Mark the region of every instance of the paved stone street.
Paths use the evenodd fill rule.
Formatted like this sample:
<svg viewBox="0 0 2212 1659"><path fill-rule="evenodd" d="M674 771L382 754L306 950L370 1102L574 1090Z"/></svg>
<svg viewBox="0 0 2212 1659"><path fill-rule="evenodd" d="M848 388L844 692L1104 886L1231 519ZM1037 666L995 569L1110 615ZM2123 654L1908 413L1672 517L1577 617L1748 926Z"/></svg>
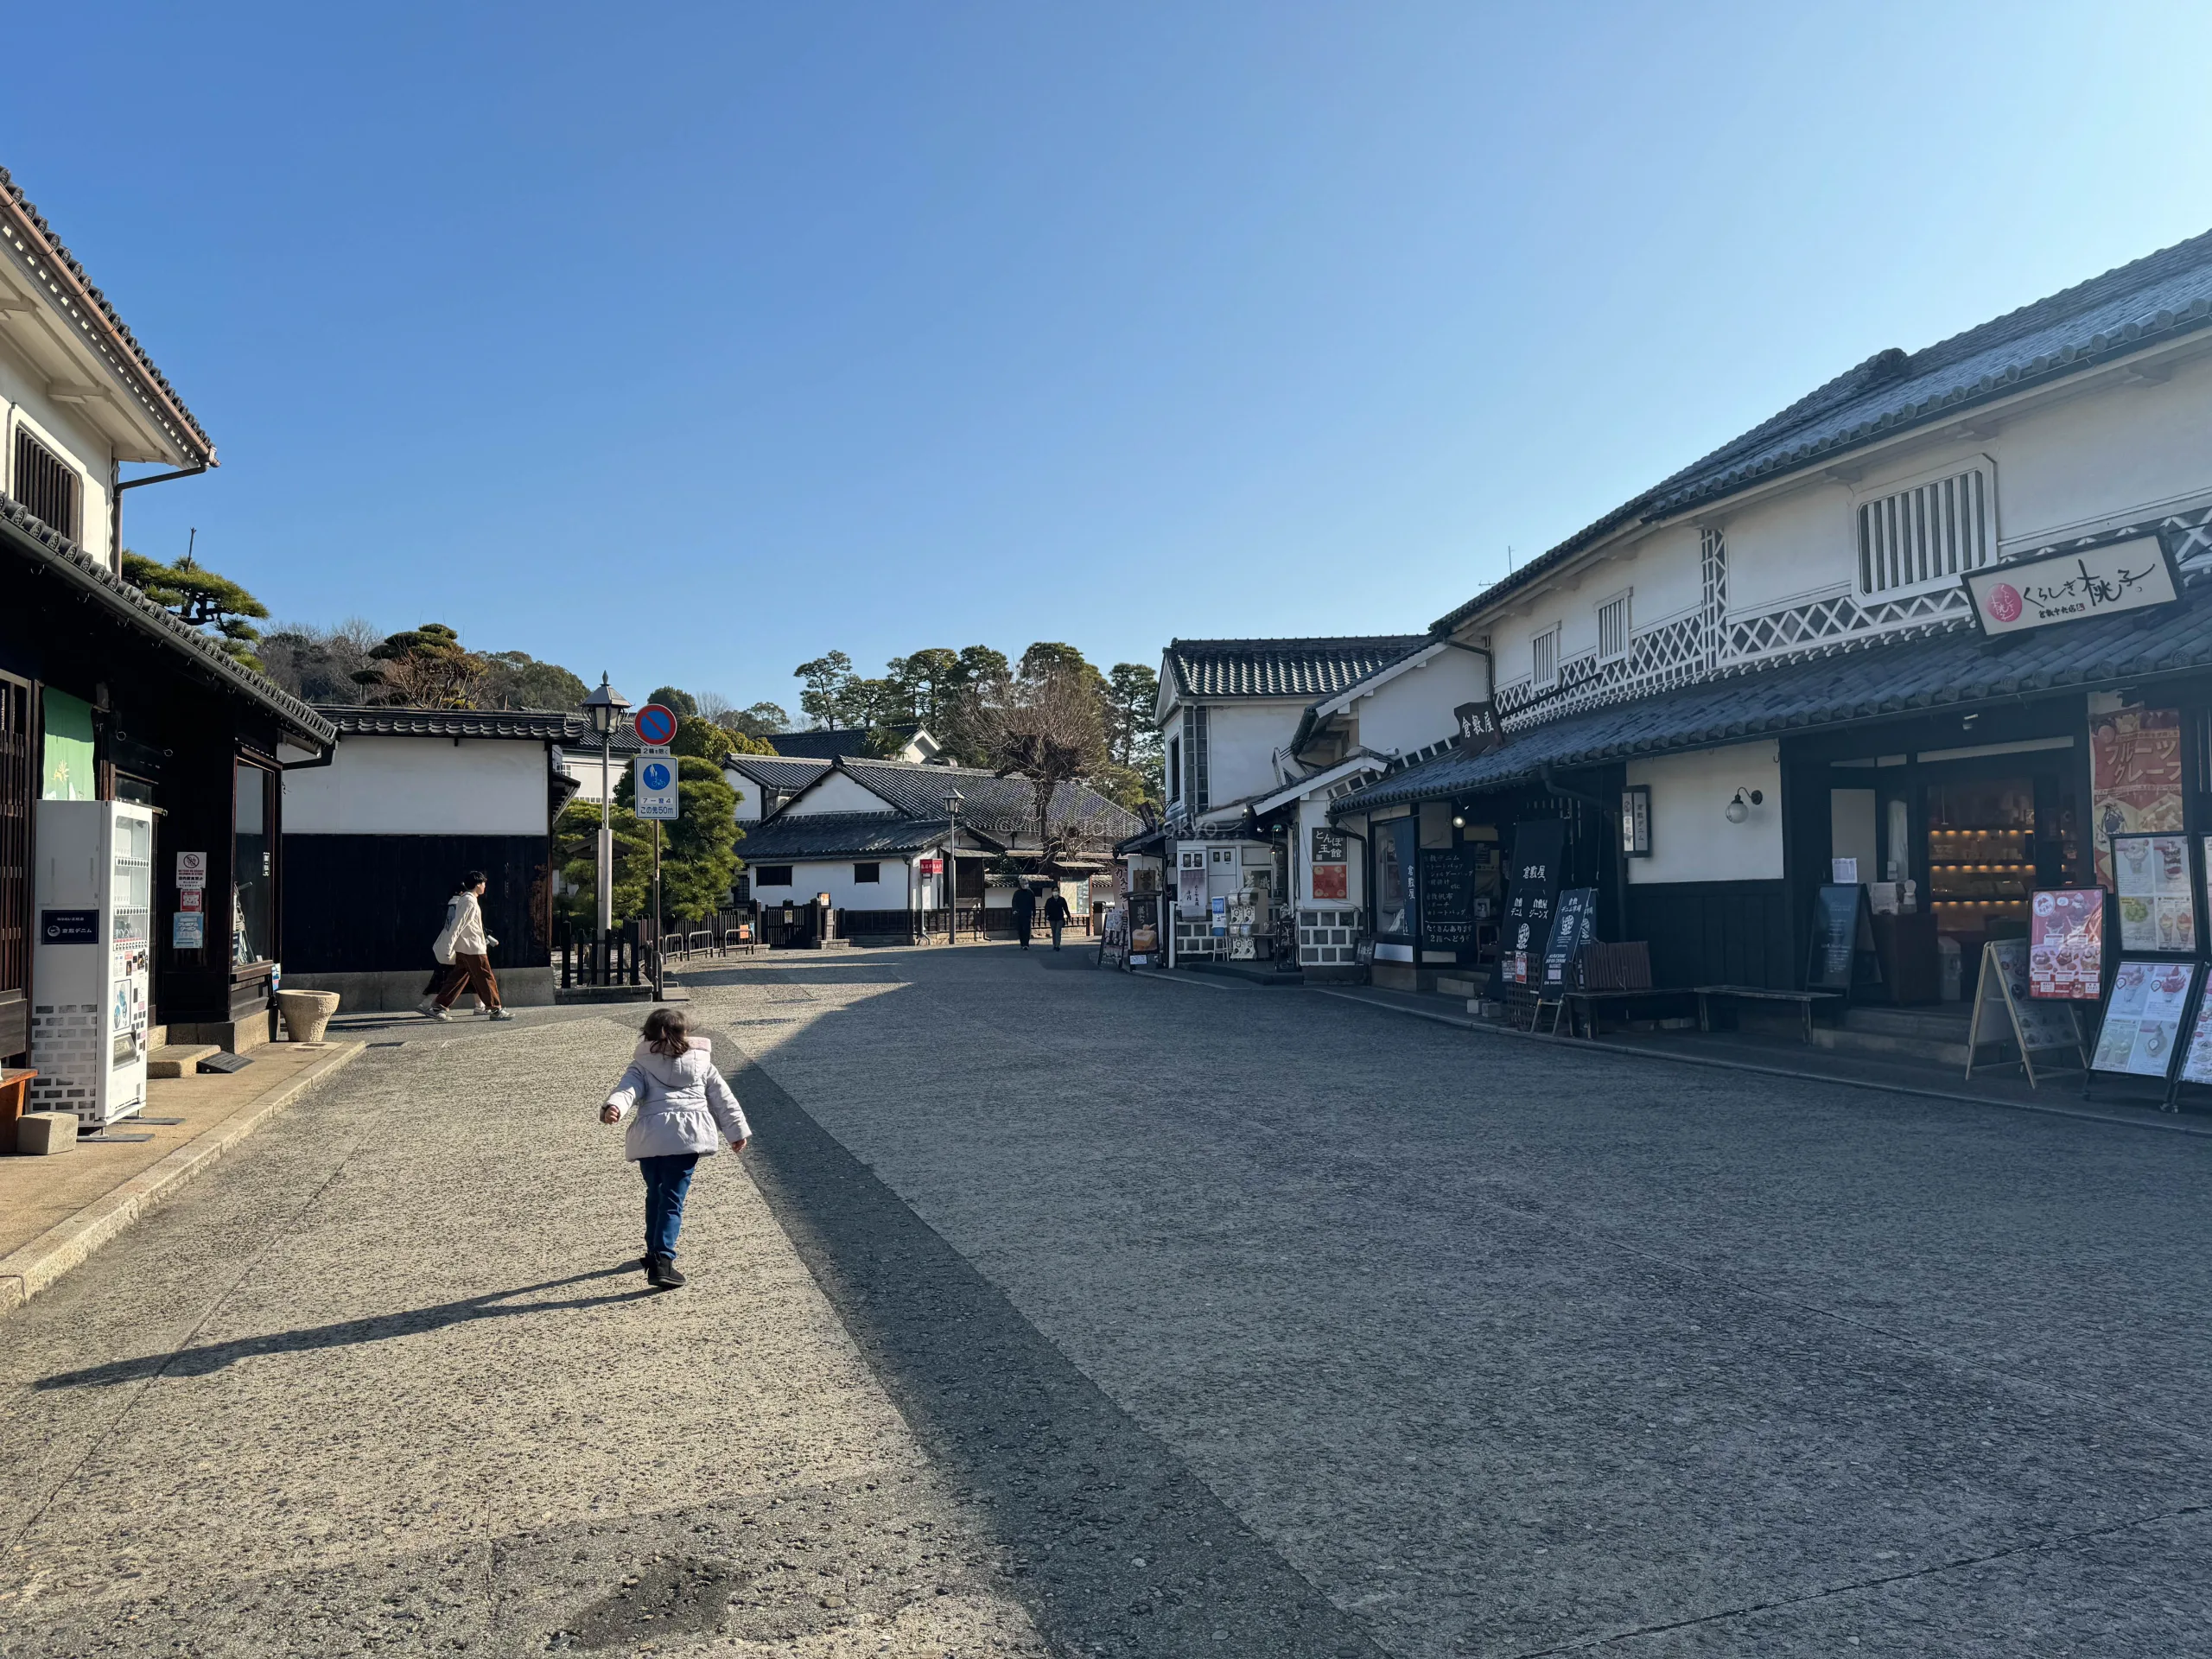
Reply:
<svg viewBox="0 0 2212 1659"><path fill-rule="evenodd" d="M1444 1027L1313 992L1142 979L995 948L744 958L690 975L691 1003L760 1132L754 1151L702 1168L684 1242L693 1287L671 1298L639 1293L637 1181L589 1112L626 1055L636 1011L535 1013L505 1029L395 1024L364 1060L0 1328L0 1654L605 1651L1117 1655L2174 1654L2204 1650L2212 1619L2212 1354L2207 1138L1592 1054Z"/></svg>

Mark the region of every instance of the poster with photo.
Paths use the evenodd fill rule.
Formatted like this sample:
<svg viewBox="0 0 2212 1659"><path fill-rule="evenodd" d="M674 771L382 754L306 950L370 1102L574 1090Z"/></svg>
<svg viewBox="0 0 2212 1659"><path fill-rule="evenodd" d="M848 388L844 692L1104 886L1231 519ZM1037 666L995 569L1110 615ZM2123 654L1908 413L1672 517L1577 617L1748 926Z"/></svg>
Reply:
<svg viewBox="0 0 2212 1659"><path fill-rule="evenodd" d="M2182 734L2179 709L2130 707L2092 716L2089 723L2092 779L2092 826L2097 880L2109 885L2113 880L2111 836L2148 832L2179 833L2183 828Z"/></svg>
<svg viewBox="0 0 2212 1659"><path fill-rule="evenodd" d="M2185 836L2123 833L2111 841L2120 916L2120 943L2122 950L2194 954L2197 939L2195 890Z"/></svg>
<svg viewBox="0 0 2212 1659"><path fill-rule="evenodd" d="M2183 1059L2180 1075L2182 1081L2212 1086L2212 1007L2200 1006ZM2212 1005L2212 997L2207 997L2206 1002Z"/></svg>
<svg viewBox="0 0 2212 1659"><path fill-rule="evenodd" d="M2028 995L2031 997L2095 1001L2101 997L2104 944L2103 924L2106 896L2102 888L2040 890L2031 899Z"/></svg>
<svg viewBox="0 0 2212 1659"><path fill-rule="evenodd" d="M2097 1071L2163 1078L2171 1069L2181 1033L2180 1027L2197 970L2196 963L2132 960L2120 963L2092 1064Z"/></svg>

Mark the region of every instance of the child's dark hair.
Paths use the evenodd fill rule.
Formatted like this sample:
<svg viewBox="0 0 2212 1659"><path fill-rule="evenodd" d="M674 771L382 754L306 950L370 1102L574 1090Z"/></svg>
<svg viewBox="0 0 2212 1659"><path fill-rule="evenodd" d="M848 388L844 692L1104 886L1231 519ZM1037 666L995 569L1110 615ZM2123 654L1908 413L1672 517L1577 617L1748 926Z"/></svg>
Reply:
<svg viewBox="0 0 2212 1659"><path fill-rule="evenodd" d="M642 1033L645 1041L656 1052L669 1058L678 1058L689 1051L690 1044L686 1017L680 1009L662 1007L654 1009L646 1018Z"/></svg>

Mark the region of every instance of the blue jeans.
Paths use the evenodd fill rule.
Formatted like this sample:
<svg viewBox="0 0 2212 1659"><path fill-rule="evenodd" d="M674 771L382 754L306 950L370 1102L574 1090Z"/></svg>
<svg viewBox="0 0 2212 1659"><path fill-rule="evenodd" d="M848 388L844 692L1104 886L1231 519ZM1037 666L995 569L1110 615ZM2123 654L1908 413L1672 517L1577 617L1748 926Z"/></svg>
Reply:
<svg viewBox="0 0 2212 1659"><path fill-rule="evenodd" d="M702 1154L695 1153L643 1158L638 1164L646 1188L645 1254L649 1256L662 1256L673 1260L682 1221L683 1205L695 1166Z"/></svg>

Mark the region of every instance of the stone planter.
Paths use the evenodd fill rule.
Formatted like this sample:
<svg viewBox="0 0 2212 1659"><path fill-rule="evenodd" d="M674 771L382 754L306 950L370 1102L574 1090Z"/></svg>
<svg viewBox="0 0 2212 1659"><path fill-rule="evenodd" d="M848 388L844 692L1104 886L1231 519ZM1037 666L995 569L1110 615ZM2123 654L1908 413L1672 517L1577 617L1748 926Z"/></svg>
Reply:
<svg viewBox="0 0 2212 1659"><path fill-rule="evenodd" d="M300 1043L321 1043L328 1023L339 1007L341 998L337 992L309 990L281 990L276 993L276 1001L290 1040Z"/></svg>

